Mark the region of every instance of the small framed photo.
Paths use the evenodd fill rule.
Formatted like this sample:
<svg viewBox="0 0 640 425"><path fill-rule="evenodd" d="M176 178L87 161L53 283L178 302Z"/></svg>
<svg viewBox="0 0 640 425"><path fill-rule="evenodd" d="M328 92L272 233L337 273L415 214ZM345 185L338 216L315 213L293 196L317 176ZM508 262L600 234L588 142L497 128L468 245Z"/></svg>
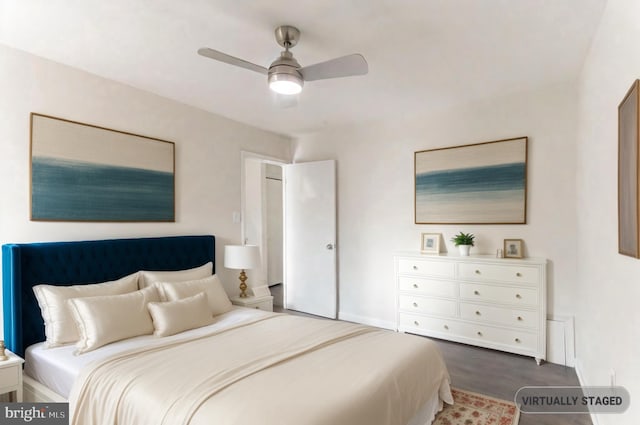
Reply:
<svg viewBox="0 0 640 425"><path fill-rule="evenodd" d="M421 252L431 254L439 254L440 250L440 241L441 233L422 233L421 244Z"/></svg>
<svg viewBox="0 0 640 425"><path fill-rule="evenodd" d="M252 289L253 295L257 298L258 298L271 295L269 288L266 284L262 286L254 287Z"/></svg>
<svg viewBox="0 0 640 425"><path fill-rule="evenodd" d="M524 258L523 246L523 242L524 243L522 239L504 239L504 258Z"/></svg>

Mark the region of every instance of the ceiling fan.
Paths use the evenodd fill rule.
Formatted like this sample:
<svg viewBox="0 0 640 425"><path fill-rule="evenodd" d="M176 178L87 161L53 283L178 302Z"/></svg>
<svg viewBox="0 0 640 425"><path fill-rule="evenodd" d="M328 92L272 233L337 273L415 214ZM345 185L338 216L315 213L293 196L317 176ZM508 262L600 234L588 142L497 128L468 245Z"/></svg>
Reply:
<svg viewBox="0 0 640 425"><path fill-rule="evenodd" d="M301 67L289 50L296 45L300 37L300 31L293 26L285 25L275 29L275 36L277 43L285 49L275 61L267 68L229 55L209 48L199 48L198 54L212 59L267 75L270 89L279 94L291 95L300 93L305 81L311 81L368 74L368 65L364 57L359 54L352 54L305 67Z"/></svg>

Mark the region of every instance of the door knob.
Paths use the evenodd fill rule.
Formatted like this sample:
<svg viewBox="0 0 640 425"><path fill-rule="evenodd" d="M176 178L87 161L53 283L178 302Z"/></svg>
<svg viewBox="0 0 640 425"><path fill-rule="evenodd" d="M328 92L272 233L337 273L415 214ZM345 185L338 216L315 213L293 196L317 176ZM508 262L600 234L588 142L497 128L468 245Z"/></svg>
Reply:
<svg viewBox="0 0 640 425"><path fill-rule="evenodd" d="M334 246L334 245L330 243L326 245L326 249L331 250L333 250Z"/></svg>

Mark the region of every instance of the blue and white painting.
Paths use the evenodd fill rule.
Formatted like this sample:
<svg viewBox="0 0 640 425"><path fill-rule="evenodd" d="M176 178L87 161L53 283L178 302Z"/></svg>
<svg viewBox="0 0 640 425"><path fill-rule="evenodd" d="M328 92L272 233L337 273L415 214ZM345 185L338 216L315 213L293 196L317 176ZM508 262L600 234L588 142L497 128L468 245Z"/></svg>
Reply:
<svg viewBox="0 0 640 425"><path fill-rule="evenodd" d="M31 210L32 220L52 221L107 221L112 222L175 221L174 195L174 143L36 114L32 114L31 153Z"/></svg>
<svg viewBox="0 0 640 425"><path fill-rule="evenodd" d="M526 224L526 183L527 137L448 148L421 151L415 153L415 223L420 224Z"/></svg>

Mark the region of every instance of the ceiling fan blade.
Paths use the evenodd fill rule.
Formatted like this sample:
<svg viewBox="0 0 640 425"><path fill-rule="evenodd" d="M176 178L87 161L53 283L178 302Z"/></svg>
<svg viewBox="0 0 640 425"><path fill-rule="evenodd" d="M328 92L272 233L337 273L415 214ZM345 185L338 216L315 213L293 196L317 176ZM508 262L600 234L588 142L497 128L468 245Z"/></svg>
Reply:
<svg viewBox="0 0 640 425"><path fill-rule="evenodd" d="M252 63L229 55L209 48L198 48L198 54L212 59L232 65L240 67L256 72L266 75L268 73L268 69L266 68Z"/></svg>
<svg viewBox="0 0 640 425"><path fill-rule="evenodd" d="M349 55L330 60L301 68L299 71L302 75L305 81L310 81L326 79L353 76L360 75L364 75L368 73L368 65L364 57L360 54Z"/></svg>

